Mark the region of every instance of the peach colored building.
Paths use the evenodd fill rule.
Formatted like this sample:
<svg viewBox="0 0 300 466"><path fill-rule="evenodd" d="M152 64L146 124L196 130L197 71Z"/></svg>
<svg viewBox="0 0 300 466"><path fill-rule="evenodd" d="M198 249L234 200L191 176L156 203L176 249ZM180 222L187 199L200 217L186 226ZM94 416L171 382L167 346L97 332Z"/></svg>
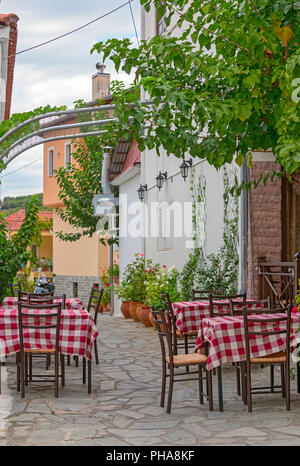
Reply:
<svg viewBox="0 0 300 466"><path fill-rule="evenodd" d="M60 240L55 233L59 231L66 233L76 232L70 225L64 222L56 212L56 208L64 206L58 195L58 186L53 171L72 161L72 153L71 140L65 139L44 144L43 202L44 206L53 208L53 269L56 294L66 293L68 297L77 296L86 302L92 285L96 283L101 283L101 273L103 269L109 267L109 247L101 244L96 234L93 238L84 237L75 242L68 242ZM88 106L98 105L96 99L109 97L110 75L103 72L103 68L99 66L98 73L93 76L92 89L93 87L92 102L88 102ZM46 132L44 137L48 138L68 134L77 134L81 131L79 127L72 129ZM69 117L64 117L49 123L46 127L67 124L75 123L76 119Z"/></svg>

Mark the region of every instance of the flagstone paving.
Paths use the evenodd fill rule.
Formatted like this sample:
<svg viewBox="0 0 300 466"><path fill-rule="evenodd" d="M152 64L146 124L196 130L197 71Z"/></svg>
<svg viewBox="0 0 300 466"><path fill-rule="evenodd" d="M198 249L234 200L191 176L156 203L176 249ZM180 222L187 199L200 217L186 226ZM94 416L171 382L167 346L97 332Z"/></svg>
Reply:
<svg viewBox="0 0 300 466"><path fill-rule="evenodd" d="M106 446L141 445L167 446L176 445L300 445L300 395L296 395L296 383L292 380L291 411L287 413L280 394L255 396L253 413L248 413L240 398L236 395L235 372L232 366L223 368L224 402L224 413L218 412L216 376L214 379L214 412L209 413L207 403L199 405L196 381L175 384L172 412L168 416L164 408L160 408L161 358L158 338L154 329L145 327L140 323L104 315L98 318L100 365L93 364L93 385L92 394L88 395L86 386L82 384L81 373L82 361L77 369L73 361L66 368L66 386L60 390L60 397L55 399L52 385L35 384L26 387L26 398L22 401L15 387L15 368L14 357L9 357L6 364L2 369L2 393L0 397L0 445L102 445ZM268 369L257 368L253 377L255 381L268 383Z"/></svg>

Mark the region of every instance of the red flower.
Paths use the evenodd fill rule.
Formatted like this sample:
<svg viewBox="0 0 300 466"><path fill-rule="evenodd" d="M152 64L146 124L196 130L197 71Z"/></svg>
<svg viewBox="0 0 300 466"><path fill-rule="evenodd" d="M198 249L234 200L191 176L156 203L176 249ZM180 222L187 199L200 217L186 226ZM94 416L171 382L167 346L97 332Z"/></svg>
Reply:
<svg viewBox="0 0 300 466"><path fill-rule="evenodd" d="M111 285L108 283L107 282L106 287L109 287Z"/></svg>
<svg viewBox="0 0 300 466"><path fill-rule="evenodd" d="M295 305L292 309L292 313L298 313L298 307L296 306Z"/></svg>
<svg viewBox="0 0 300 466"><path fill-rule="evenodd" d="M148 270L147 269L144 270L147 274Z"/></svg>
<svg viewBox="0 0 300 466"><path fill-rule="evenodd" d="M140 256L143 257L144 255L144 253L140 253Z"/></svg>
<svg viewBox="0 0 300 466"><path fill-rule="evenodd" d="M165 265L161 266L164 268L167 268L167 266Z"/></svg>

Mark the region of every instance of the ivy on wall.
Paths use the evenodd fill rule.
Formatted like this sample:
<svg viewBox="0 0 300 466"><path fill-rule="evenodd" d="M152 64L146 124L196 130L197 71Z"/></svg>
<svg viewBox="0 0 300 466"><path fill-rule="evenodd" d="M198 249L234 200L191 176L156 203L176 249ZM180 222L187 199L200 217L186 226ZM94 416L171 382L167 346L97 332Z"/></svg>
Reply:
<svg viewBox="0 0 300 466"><path fill-rule="evenodd" d="M195 182L195 173L193 173L191 182L192 184L191 189L193 193L193 219L195 248L191 253L187 262L183 268L180 277L180 283L181 291L184 300L192 300L192 289L209 290L224 288L224 292L228 294L233 294L237 293L238 281L239 257L238 242L239 204L239 197L236 193L232 194L232 185L238 183L237 174L237 170L231 165L224 167L223 177L224 185L224 192L223 196L224 204L224 215L223 244L218 253L211 254L206 257L205 252L205 237L206 217L205 212L206 186L205 177L202 172Z"/></svg>

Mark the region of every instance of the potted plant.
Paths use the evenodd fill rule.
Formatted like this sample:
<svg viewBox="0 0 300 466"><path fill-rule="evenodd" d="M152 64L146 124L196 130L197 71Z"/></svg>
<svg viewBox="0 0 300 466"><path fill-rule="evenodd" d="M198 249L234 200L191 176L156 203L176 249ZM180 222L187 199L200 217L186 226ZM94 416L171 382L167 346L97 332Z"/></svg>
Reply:
<svg viewBox="0 0 300 466"><path fill-rule="evenodd" d="M145 302L148 306L152 306L154 310L158 310L163 307L163 301L162 303L161 293L169 293L171 302L181 301L181 295L178 289L178 281L179 273L175 267L169 269L165 266L162 266L157 272L149 276L146 287L146 297ZM149 319L154 328L156 327L151 312L149 314Z"/></svg>
<svg viewBox="0 0 300 466"><path fill-rule="evenodd" d="M109 312L110 310L110 287L108 283L108 286L104 289L101 301L101 303L103 307L103 311L105 312Z"/></svg>
<svg viewBox="0 0 300 466"><path fill-rule="evenodd" d="M135 254L135 258L132 262L128 264L124 271L123 276L117 291L118 297L123 300L129 301L129 306L128 310L131 318L137 321L139 320L137 309L138 305L145 304L145 294L148 269L153 266L152 261L150 260L145 260L144 254Z"/></svg>

